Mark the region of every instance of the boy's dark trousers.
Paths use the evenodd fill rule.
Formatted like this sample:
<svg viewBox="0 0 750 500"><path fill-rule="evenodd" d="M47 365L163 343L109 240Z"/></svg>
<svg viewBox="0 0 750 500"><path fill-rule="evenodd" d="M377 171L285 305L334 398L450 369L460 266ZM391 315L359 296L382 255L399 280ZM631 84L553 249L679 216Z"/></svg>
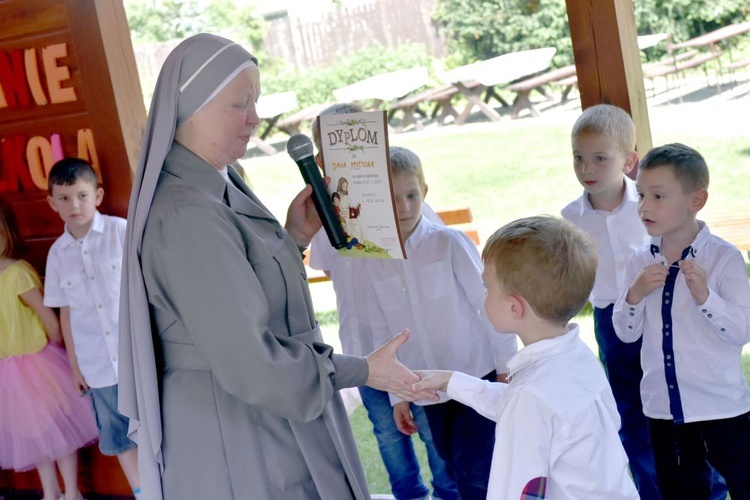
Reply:
<svg viewBox="0 0 750 500"><path fill-rule="evenodd" d="M457 484L461 500L486 500L495 438L495 422L484 417L471 408L453 400L449 400L443 403L424 406L425 411L435 447L445 463L447 471ZM483 378L485 380L498 381L494 370Z"/></svg>
<svg viewBox="0 0 750 500"><path fill-rule="evenodd" d="M746 500L750 498L750 413L746 413L737 417L676 425L673 420L648 419L651 438L653 445L659 487L664 500L689 499L701 500L716 497L711 489L715 489L712 466L726 481L732 500Z"/></svg>
<svg viewBox="0 0 750 500"><path fill-rule="evenodd" d="M605 308L594 308L595 337L599 348L599 358L603 365L616 402L621 419L620 438L629 460L633 478L642 500L656 500L660 499L656 479L656 473L653 454L649 437L648 423L643 411L640 393L640 383L643 375L640 358L642 339L632 343L624 343L616 336L612 321L613 303Z"/></svg>

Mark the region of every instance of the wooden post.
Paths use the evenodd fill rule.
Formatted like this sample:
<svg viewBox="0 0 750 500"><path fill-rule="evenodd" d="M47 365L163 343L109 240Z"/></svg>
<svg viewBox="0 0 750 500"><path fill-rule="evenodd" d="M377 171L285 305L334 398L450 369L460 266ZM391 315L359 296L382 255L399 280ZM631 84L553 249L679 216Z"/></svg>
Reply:
<svg viewBox="0 0 750 500"><path fill-rule="evenodd" d="M642 156L652 148L652 141L640 55L632 0L566 0L569 22L582 105L583 109L599 103L613 104L626 110L633 118L636 128L636 148Z"/></svg>

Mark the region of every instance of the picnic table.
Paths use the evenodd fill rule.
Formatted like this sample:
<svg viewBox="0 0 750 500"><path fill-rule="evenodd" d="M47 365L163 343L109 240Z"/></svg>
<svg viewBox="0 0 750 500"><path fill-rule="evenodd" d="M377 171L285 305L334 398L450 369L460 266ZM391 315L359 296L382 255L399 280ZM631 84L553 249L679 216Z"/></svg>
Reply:
<svg viewBox="0 0 750 500"><path fill-rule="evenodd" d="M691 39L668 46L669 50L677 50L689 48L705 46L709 47L712 52L720 52L719 43L731 38L750 31L750 22L744 22L726 26Z"/></svg>
<svg viewBox="0 0 750 500"><path fill-rule="evenodd" d="M493 58L458 67L443 74L442 78L446 83L453 84L460 92L466 96L469 102L456 119L455 123L459 125L466 121L474 107L478 107L483 114L492 121L500 120L499 114L491 107L487 103L491 97L495 97L504 105L509 105L493 91L496 86L504 85L529 75L543 71L549 67L557 49L553 47L547 47L504 54ZM481 97L482 93L486 94L484 101Z"/></svg>
<svg viewBox="0 0 750 500"><path fill-rule="evenodd" d="M266 141L269 135L275 130L281 115L297 108L297 97L295 92L291 91L265 95L261 95L256 105L256 110L261 121L258 128L263 127L263 131L251 137L251 141L263 152L270 155L277 153L277 150Z"/></svg>
<svg viewBox="0 0 750 500"><path fill-rule="evenodd" d="M333 91L336 100L340 102L348 102L374 100L373 108L377 110L384 101L397 100L427 84L429 80L427 68L423 67L413 67L380 74L364 79Z"/></svg>

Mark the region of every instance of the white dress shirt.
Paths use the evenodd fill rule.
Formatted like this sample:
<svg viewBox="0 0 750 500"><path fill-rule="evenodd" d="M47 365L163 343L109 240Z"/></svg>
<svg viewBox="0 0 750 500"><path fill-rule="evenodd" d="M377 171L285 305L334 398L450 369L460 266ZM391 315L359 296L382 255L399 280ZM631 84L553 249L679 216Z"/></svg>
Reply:
<svg viewBox="0 0 750 500"><path fill-rule="evenodd" d="M750 395L741 367L741 347L750 340L750 289L743 257L734 246L711 234L705 223L699 221L700 231L686 253L688 259L693 259L706 273L709 296L703 305L698 305L690 293L683 274L678 267L670 267L672 277L667 279L667 285L653 291L636 305L626 303L627 287L623 290L614 308L613 319L616 333L623 342L633 342L643 335L641 358L644 375L640 385L644 412L650 418L673 420L678 423L730 418L750 411ZM656 263L670 265L660 252L661 238L653 238L652 243L638 250L627 264L625 277L630 284L646 266Z"/></svg>
<svg viewBox="0 0 750 500"><path fill-rule="evenodd" d="M310 249L310 268L328 272L334 288L339 318L339 333L343 354L364 357L380 345L374 345L369 324L369 304L375 299L372 295L372 287L368 285L368 277L364 267L368 259L342 256L332 247L323 228L312 238ZM437 224L442 224L441 220L425 202L423 206L423 216Z"/></svg>
<svg viewBox="0 0 750 500"><path fill-rule="evenodd" d="M594 286L590 295L590 301L595 307L604 308L616 301L622 288L629 285L624 280L625 263L635 250L648 243L649 237L638 214L638 197L634 181L625 176L625 191L621 205L613 211L598 210L593 208L586 192L580 197L565 207L561 212L562 217L592 236L596 245L598 264Z"/></svg>
<svg viewBox="0 0 750 500"><path fill-rule="evenodd" d="M399 349L399 359L410 369L434 369L455 370L479 377L485 376L493 370L504 374L507 370L507 362L517 351L517 335L497 333L487 319L483 308L484 288L481 276L482 264L475 244L461 231L432 223L423 217L405 244L407 260L369 259L365 264L375 299L370 305L370 323L375 344L380 345L404 328L411 330L410 340Z"/></svg>
<svg viewBox="0 0 750 500"><path fill-rule="evenodd" d="M570 325L566 335L536 342L521 349L508 363L510 384L488 382L458 372L454 373L448 386L448 395L497 423L487 499L495 500L533 498L537 496L522 497L522 493L532 494L536 490L525 491L526 485L538 478L546 478L546 496L538 498L581 500L639 499L638 493L629 475L627 458L618 435L620 420L612 393L601 366L593 353L580 339L578 325Z"/></svg>
<svg viewBox="0 0 750 500"><path fill-rule="evenodd" d="M126 227L125 219L100 214L97 210L89 232L78 241L67 230L53 243L48 255L46 267L44 304L49 307L69 307L71 326L79 367L88 385L95 388L108 387L117 384L118 328L121 269Z"/></svg>

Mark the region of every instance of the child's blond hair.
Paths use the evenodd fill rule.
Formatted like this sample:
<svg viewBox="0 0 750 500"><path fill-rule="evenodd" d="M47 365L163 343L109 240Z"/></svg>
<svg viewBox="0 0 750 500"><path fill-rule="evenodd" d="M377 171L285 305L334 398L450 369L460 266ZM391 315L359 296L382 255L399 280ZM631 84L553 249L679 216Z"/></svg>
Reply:
<svg viewBox="0 0 750 500"><path fill-rule="evenodd" d="M614 140L623 153L627 154L635 151L636 141L635 125L629 114L619 107L607 104L598 104L585 109L574 124L570 137L574 139L584 134L591 133L604 136Z"/></svg>
<svg viewBox="0 0 750 500"><path fill-rule="evenodd" d="M420 186L424 192L427 187L421 161L418 155L412 151L406 148L392 145L389 149L391 171L394 176L400 174L404 173L416 176Z"/></svg>
<svg viewBox="0 0 750 500"><path fill-rule="evenodd" d="M6 258L13 259L18 258L23 248L23 241L20 234L14 212L9 201L0 196L0 258Z"/></svg>
<svg viewBox="0 0 750 500"><path fill-rule="evenodd" d="M664 166L671 168L680 184L684 193L688 194L703 189L707 189L709 185L709 171L706 161L698 151L680 143L672 143L657 147L649 151L639 163L639 170L646 170Z"/></svg>
<svg viewBox="0 0 750 500"><path fill-rule="evenodd" d="M497 278L503 285L508 293L522 297L529 303L538 317L556 324L565 324L581 310L586 303L593 286L598 262L594 242L589 236L568 222L554 216L535 216L516 220L497 230L488 240L482 252L483 261L494 266Z"/></svg>
<svg viewBox="0 0 750 500"><path fill-rule="evenodd" d="M356 113L364 111L358 103L338 103L332 105L320 112L319 116L328 115L350 113ZM316 118L312 123L311 133L313 141L318 152L322 151L322 145L318 121Z"/></svg>

